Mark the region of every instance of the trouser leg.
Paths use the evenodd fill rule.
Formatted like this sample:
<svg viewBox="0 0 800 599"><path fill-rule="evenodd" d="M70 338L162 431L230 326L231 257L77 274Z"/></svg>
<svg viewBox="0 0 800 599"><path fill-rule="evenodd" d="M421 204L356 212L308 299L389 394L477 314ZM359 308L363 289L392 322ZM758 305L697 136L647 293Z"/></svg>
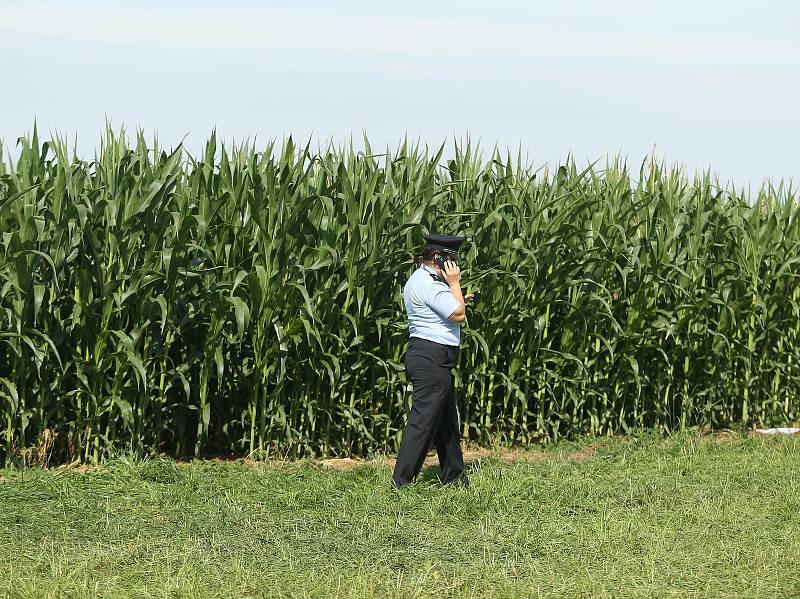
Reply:
<svg viewBox="0 0 800 599"><path fill-rule="evenodd" d="M393 482L397 487L410 483L418 474L424 462L425 457L437 431L442 411L451 390L450 369L443 366L443 348L437 344L417 342L411 344L406 359L406 369L413 385L412 406L408 416L407 426L401 444L393 474Z"/></svg>
<svg viewBox="0 0 800 599"><path fill-rule="evenodd" d="M447 398L444 404L434 440L438 455L441 471L441 479L443 483L447 484L461 479L465 468L460 443L460 432L458 424L458 419L455 401L451 385Z"/></svg>

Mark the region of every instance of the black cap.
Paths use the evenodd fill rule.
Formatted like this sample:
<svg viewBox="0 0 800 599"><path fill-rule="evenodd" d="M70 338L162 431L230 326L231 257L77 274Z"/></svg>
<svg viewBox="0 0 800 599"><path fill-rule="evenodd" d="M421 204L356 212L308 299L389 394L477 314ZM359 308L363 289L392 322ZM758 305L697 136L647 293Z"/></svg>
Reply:
<svg viewBox="0 0 800 599"><path fill-rule="evenodd" d="M454 256L455 260L459 258L458 253L459 246L466 240L466 237L458 236L450 236L430 234L424 236L425 241L428 248L444 251Z"/></svg>

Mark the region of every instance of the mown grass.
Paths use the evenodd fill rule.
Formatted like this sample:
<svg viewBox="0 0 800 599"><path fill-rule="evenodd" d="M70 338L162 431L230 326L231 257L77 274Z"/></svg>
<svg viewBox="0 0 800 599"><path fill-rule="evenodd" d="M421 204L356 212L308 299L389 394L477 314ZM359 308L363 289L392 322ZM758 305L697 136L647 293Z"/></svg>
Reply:
<svg viewBox="0 0 800 599"><path fill-rule="evenodd" d="M116 459L106 469L86 470L0 470L0 592L13 596L195 597L200 596L339 597L732 596L765 597L800 595L800 439L720 438L683 435L666 440L650 437L611 440L576 461L565 444L546 450L546 460L507 462L488 458L470 464L472 489L443 488L434 483L435 470L425 471L422 481L399 492L390 489L390 470L378 462L339 472L310 462L278 463L131 461Z"/></svg>

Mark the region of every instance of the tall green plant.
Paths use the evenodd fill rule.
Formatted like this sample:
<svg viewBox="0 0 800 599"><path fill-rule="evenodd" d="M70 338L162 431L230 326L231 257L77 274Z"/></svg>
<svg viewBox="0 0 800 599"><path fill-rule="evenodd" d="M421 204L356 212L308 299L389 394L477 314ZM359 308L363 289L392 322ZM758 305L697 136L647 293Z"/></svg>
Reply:
<svg viewBox="0 0 800 599"><path fill-rule="evenodd" d="M107 130L94 161L81 161L60 137L42 143L36 132L19 140L16 162L0 165L0 460L20 460L27 448L51 444L57 459L102 460L113 447L126 446L140 454L202 455L217 452L258 455L361 454L396 449L411 395L402 364L407 341L401 290L413 267L411 257L426 231L467 234L465 287L482 290L482 301L470 314L455 380L464 435L479 442L529 443L582 433L607 434L643 426L663 429L795 421L798 417L798 202L792 187L767 185L752 198L720 186L707 174L692 178L649 160L634 174L623 161L580 169L572 160L551 171L533 169L520 158L493 152L489 159L469 141L456 145L451 158L405 142L394 150L329 146L316 151L287 139L279 145L227 147L212 134L202 155L160 148L158 141Z"/></svg>

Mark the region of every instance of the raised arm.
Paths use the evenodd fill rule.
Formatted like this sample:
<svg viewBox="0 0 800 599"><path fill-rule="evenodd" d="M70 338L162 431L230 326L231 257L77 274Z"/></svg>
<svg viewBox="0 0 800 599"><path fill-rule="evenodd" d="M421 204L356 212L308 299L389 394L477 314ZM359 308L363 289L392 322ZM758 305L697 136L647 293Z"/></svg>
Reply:
<svg viewBox="0 0 800 599"><path fill-rule="evenodd" d="M448 319L453 322L460 323L464 322L466 318L465 302L460 285L460 269L456 263L449 261L445 261L443 270L445 275L445 280L449 287L451 293L458 303L458 307L449 315Z"/></svg>

